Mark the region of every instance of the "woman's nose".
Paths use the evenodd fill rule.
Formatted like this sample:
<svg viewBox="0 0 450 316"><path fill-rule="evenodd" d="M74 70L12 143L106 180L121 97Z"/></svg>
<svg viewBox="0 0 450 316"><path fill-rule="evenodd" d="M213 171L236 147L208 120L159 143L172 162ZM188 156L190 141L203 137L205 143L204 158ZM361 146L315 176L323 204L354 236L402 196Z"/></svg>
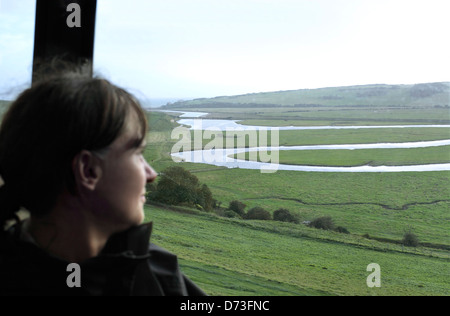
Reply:
<svg viewBox="0 0 450 316"><path fill-rule="evenodd" d="M144 158L145 172L146 170L147 183L151 183L154 182L157 177L157 173L148 163Z"/></svg>

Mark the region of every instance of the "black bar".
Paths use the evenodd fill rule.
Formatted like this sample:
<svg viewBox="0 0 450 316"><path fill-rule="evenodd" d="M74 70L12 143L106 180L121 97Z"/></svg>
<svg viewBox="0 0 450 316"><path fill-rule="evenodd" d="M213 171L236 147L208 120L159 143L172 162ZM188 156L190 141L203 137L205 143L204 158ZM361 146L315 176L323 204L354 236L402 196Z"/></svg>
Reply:
<svg viewBox="0 0 450 316"><path fill-rule="evenodd" d="M57 60L86 67L92 76L92 72L96 10L97 0L36 0L36 11L35 34L33 65L33 82L38 78L39 74L46 71L44 66L51 61ZM80 6L73 9L73 4Z"/></svg>

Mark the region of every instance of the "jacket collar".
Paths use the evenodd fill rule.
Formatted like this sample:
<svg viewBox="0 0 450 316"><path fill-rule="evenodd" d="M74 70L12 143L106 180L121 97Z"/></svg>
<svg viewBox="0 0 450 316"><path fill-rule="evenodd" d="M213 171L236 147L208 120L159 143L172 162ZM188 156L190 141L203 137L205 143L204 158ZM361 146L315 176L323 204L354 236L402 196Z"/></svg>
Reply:
<svg viewBox="0 0 450 316"><path fill-rule="evenodd" d="M103 256L123 256L132 258L147 257L149 256L149 246L150 238L152 231L152 227L153 223L149 222L141 225L132 227L127 230L123 232L117 233L111 236L108 240L105 246L99 255Z"/></svg>
<svg viewBox="0 0 450 316"><path fill-rule="evenodd" d="M122 232L117 233L111 236L98 256L107 257L124 257L134 259L145 258L149 257L150 235L151 237L153 223L149 222L138 226L134 226ZM32 238L26 236L30 236L23 228L23 222L19 222L8 230L9 235L11 239L17 242L24 242L29 245L33 245L37 248L39 248Z"/></svg>

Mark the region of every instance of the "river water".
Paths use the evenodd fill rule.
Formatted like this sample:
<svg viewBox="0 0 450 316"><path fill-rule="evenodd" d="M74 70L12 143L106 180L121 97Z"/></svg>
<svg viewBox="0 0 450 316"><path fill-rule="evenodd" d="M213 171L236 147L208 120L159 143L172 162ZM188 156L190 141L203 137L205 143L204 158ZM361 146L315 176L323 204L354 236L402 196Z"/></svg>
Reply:
<svg viewBox="0 0 450 316"><path fill-rule="evenodd" d="M303 171L306 172L416 172L439 171L450 171L450 163L444 164L435 164L400 166L365 166L343 167L312 166L300 165L287 165L277 163L277 157L271 157L274 151L285 150L318 150L331 149L340 150L345 149L349 150L368 149L405 148L420 148L442 146L446 146L450 145L450 139L446 140L417 142L393 143L321 145L305 146L280 146L268 148L267 147L239 148L222 149L216 148L205 150L188 151L171 153L174 160L179 161L207 164L231 168L252 169L258 169L265 172L274 172L278 170ZM300 127L296 126L282 127L252 126L248 126L240 124L235 120L218 120L198 119L209 113L193 112L181 112L182 114L178 123L192 129L223 131L231 130L232 131L241 130L245 131L252 130L270 130L274 129L285 130L340 129L367 129L390 128L423 128L427 127L450 128L450 125L406 125L384 126L316 126ZM251 151L260 151L266 153L267 162L246 161L229 157L241 153Z"/></svg>

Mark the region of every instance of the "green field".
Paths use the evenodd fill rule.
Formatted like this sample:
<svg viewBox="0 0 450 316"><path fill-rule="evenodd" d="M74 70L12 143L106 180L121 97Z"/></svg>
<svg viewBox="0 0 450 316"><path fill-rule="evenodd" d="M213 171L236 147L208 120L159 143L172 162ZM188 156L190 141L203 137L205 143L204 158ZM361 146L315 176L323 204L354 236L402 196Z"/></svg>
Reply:
<svg viewBox="0 0 450 316"><path fill-rule="evenodd" d="M214 197L225 207L233 200L241 200L250 208L260 206L272 213L279 208L286 208L298 216L301 224L224 218L215 214L186 209L176 209L153 205L146 208L147 219L155 222L153 241L179 255L183 271L211 295L450 295L450 219L448 210L450 205L450 172L360 173L326 173L279 171L273 174L263 174L256 170L231 169L192 163L174 163L169 155L177 139L170 139L171 118L161 113L152 113L155 119L167 122L167 130L163 129L149 133L149 145L144 155L158 172L176 164L189 170L211 189ZM369 162L376 164L388 164L449 162L449 146L422 149L336 151L328 153L322 151L280 152L282 161L307 162L322 165L357 165ZM331 144L415 141L448 139L449 128L431 128L413 128L397 129L290 131L280 131L280 145ZM348 228L349 234L314 229L302 224L320 216L331 216L336 225ZM382 287L370 289L365 282L369 272L365 269L369 263L378 263L381 268ZM400 243L406 231L412 231L420 242L419 247L406 247ZM239 109L220 109L232 118L239 115ZM208 143L211 139L203 141L203 146Z"/></svg>
<svg viewBox="0 0 450 316"><path fill-rule="evenodd" d="M384 143L411 142L441 140L450 139L450 128L436 128L402 128L400 129L392 128L349 130L310 130L294 131L296 130L279 131L279 145L284 146L317 145L350 144ZM242 139L245 147L251 147L249 141L248 132L241 132L237 131L232 133L221 133L209 135L204 134L202 143L203 147L217 137L222 137L224 146L227 144L227 137L236 135L235 142L237 146ZM271 131L269 130L266 138L268 145L271 145ZM261 145L259 134L257 145ZM191 131L192 137L193 140L195 134Z"/></svg>
<svg viewBox="0 0 450 316"><path fill-rule="evenodd" d="M154 222L154 233L151 240L177 254L183 271L210 295L448 295L448 274L449 256L436 251L423 249L409 250L397 245L380 242L364 238L317 230L300 225L258 221L247 221L227 219L210 214L187 214L156 207L146 207L146 219ZM368 288L365 280L369 274L366 270L367 265L374 262L380 264L382 284L381 288Z"/></svg>
<svg viewBox="0 0 450 316"><path fill-rule="evenodd" d="M341 167L362 166L395 166L425 164L433 164L450 163L450 146L439 146L441 147L400 149L369 149L347 150L304 150L282 151L269 152L268 154L279 158L279 164L317 166L337 166ZM255 160L250 152L245 152L244 160ZM240 158L239 155L233 155L234 158ZM257 161L262 161L258 154Z"/></svg>

